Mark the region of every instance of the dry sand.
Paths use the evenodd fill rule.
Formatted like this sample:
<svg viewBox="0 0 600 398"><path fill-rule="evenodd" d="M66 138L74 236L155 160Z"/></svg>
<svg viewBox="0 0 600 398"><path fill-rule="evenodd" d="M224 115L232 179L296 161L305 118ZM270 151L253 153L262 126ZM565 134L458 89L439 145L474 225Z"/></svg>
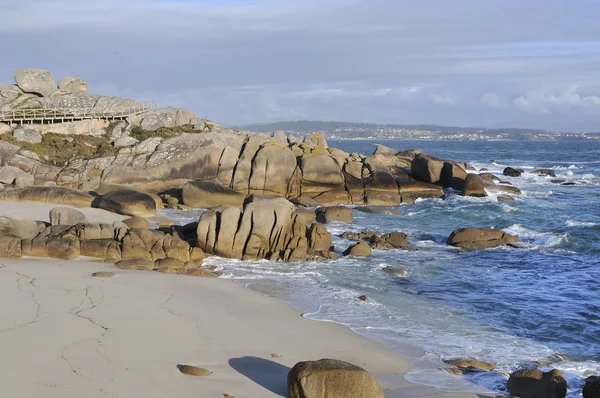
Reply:
<svg viewBox="0 0 600 398"><path fill-rule="evenodd" d="M132 398L136 397L219 398L225 393L238 398L286 397L286 374L297 361L336 358L362 366L378 378L388 397L483 397L469 393L441 394L432 388L414 385L403 380L402 374L410 369L409 360L393 353L377 343L364 338L337 324L307 320L284 302L265 297L227 280L170 275L151 272L118 270L113 265L87 259L75 261L24 258L20 260L0 259L0 366L2 396L25 398L105 397ZM56 206L0 202L0 214L47 220L47 211ZM93 221L110 222L124 217L94 209L80 209ZM193 365L213 371L209 376L197 377L181 374L177 368L179 364ZM91 274L98 271L116 272L113 278L96 278Z"/></svg>

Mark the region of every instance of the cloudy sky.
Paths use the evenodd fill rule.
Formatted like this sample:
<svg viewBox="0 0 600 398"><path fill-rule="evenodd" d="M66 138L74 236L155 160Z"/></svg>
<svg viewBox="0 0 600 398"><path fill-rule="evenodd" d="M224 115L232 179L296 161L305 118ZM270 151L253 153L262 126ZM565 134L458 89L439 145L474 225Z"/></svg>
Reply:
<svg viewBox="0 0 600 398"><path fill-rule="evenodd" d="M36 67L51 70L56 78L79 75L88 81L91 92L145 100L156 99L161 104L185 107L219 122L232 124L307 119L413 124L430 123L449 125L500 127L539 127L553 130L600 131L600 0L158 0L0 0L0 51L0 82L11 83L14 69Z"/></svg>

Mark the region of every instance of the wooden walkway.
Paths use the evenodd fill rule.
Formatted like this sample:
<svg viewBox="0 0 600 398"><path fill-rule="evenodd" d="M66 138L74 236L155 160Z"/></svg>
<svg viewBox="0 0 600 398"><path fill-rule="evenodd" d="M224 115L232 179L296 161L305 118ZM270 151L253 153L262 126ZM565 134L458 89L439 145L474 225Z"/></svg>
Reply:
<svg viewBox="0 0 600 398"><path fill-rule="evenodd" d="M126 109L121 111L107 110L92 108L49 109L44 108L34 109L0 110L0 122L6 123L11 125L16 124L20 125L27 124L51 124L76 121L90 119L100 119L113 121L125 119L130 116L140 114L157 108L156 101L143 103L140 107Z"/></svg>

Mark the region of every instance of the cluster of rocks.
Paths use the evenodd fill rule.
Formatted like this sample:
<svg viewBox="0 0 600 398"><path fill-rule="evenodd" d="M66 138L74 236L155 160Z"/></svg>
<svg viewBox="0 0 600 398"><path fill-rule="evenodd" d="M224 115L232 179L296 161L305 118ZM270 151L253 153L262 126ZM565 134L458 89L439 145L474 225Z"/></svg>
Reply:
<svg viewBox="0 0 600 398"><path fill-rule="evenodd" d="M50 211L50 223L25 219L14 219L0 216L0 257L11 258L19 258L23 256L56 258L66 260L72 260L80 256L97 258L116 263L117 267L124 269L156 270L160 272L207 276L219 276L212 268L202 267L202 261L207 254L185 240L185 234L174 228L163 230L151 230L148 221L140 217L135 217L111 224L89 223L84 214L72 208L56 208Z"/></svg>
<svg viewBox="0 0 600 398"><path fill-rule="evenodd" d="M502 373L508 378L506 386L506 389L511 396L523 398L565 398L568 386L567 379L561 371L554 369L545 372L536 368L523 368L515 371L509 375ZM495 370L495 366L489 363L468 358L456 358L445 362L452 367L443 369L448 373L458 375L470 373L487 372L491 372ZM584 398L596 398L600 397L600 377L596 376L587 377L582 393Z"/></svg>

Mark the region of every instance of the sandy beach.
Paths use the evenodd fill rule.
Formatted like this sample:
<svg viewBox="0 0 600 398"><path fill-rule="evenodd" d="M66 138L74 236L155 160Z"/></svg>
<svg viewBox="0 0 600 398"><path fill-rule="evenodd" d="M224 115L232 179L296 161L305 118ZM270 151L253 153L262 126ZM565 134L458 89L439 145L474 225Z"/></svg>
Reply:
<svg viewBox="0 0 600 398"><path fill-rule="evenodd" d="M432 396L465 397L475 394L441 394L432 388L414 385L405 381L402 375L411 368L408 360L338 324L307 320L284 302L266 297L227 280L170 275L151 272L118 270L111 264L84 258L72 262L42 258L0 260L0 295L4 304L0 321L0 372L3 376L3 391L7 396L30 397L222 397L225 393L237 397L286 397L286 376L290 368L299 361L326 358L337 358L362 366L377 377L388 397L423 397ZM48 220L47 212L54 206L11 202L1 202L0 214ZM180 363L207 368L214 373L206 377L194 377L181 374L177 367ZM124 217L95 209L80 209L93 221L110 222ZM115 276L108 279L92 276L97 271L113 271Z"/></svg>

